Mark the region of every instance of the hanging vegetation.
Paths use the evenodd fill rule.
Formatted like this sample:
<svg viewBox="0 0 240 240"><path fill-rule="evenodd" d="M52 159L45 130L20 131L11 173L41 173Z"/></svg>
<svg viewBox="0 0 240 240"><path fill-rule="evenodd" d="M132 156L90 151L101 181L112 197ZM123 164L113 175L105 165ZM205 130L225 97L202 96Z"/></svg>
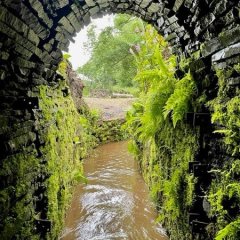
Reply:
<svg viewBox="0 0 240 240"><path fill-rule="evenodd" d="M194 199L194 188L195 180L193 176L188 173L188 163L193 160L198 147L197 140L199 131L191 129L188 125L182 123L186 113L194 108L192 99L196 96L196 86L189 72L181 79L175 78L176 62L175 56L171 54L170 49L162 37L150 26L146 26L143 37L144 41L139 51L135 56L137 64L137 74L135 78L139 85L141 93L139 99L133 106L132 110L128 112L126 128L129 130L133 138L130 148L134 153L140 164L144 177L150 188L151 194L158 207L159 213L159 221L164 224L167 229L171 229L170 235L175 239L190 239L187 212Z"/></svg>

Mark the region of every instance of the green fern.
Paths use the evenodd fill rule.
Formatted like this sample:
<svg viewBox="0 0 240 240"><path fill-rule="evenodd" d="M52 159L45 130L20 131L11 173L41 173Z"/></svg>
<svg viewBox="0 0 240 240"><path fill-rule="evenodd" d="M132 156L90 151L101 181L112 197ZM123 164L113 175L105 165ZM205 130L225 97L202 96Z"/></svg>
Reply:
<svg viewBox="0 0 240 240"><path fill-rule="evenodd" d="M230 223L225 227L219 231L215 239L216 240L236 240L240 239L240 218L239 218Z"/></svg>
<svg viewBox="0 0 240 240"><path fill-rule="evenodd" d="M189 72L185 77L178 81L175 85L175 89L173 93L169 98L166 103L164 107L164 116L165 120L170 114L172 119L174 127L176 126L177 122L183 119L184 114L188 111L189 111L190 103L193 96L196 91L196 86Z"/></svg>

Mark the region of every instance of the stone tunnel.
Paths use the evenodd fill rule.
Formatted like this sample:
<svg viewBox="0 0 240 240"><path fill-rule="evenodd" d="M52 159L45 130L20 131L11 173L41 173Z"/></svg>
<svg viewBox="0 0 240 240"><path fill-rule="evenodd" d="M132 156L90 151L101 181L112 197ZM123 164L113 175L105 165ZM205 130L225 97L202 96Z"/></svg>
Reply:
<svg viewBox="0 0 240 240"><path fill-rule="evenodd" d="M240 2L236 0L48 0L0 0L0 110L0 231L1 239L44 239L46 235L41 235L48 227L46 212L48 199L43 199L44 204L36 205L32 196L40 197L41 193L41 184L49 177L40 174L47 160L41 150L41 146L45 141L42 135L50 126L41 122L39 99L41 94L37 86L57 86L59 82L59 75L56 71L62 58L62 51L67 51L69 43L82 28L90 23L90 18L97 18L110 13L125 13L139 17L153 26L170 44L179 61L184 58L191 58L190 71L201 87L204 80L208 79L211 83L208 91L208 95L215 94L219 90L216 78L216 70L221 69L226 70L240 63ZM239 90L240 78L238 73L229 76L225 80L231 90L227 98L239 97ZM37 226L42 218L43 228L39 230ZM35 217L36 212L41 212L40 220ZM54 100L54 93L50 92L48 96ZM50 239L55 239L58 233L54 233ZM223 152L222 154L228 156L229 154ZM215 127L209 123L213 129Z"/></svg>

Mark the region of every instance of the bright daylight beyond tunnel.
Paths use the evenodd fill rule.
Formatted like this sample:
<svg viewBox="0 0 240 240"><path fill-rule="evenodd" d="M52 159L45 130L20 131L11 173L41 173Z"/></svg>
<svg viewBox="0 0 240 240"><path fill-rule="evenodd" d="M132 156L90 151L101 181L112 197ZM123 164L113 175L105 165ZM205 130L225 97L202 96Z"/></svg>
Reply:
<svg viewBox="0 0 240 240"><path fill-rule="evenodd" d="M118 7L131 14L111 14L96 18L99 8L113 4L107 2L81 1L30 1L4 1L0 2L0 59L0 95L2 100L0 118L0 158L0 239L13 240L17 239L106 240L118 239L141 240L240 240L240 165L239 130L240 102L239 98L240 74L240 42L239 21L240 5L235 1L149 1L136 2L136 7L127 9L127 3L119 3ZM74 42L68 47L69 38ZM89 17L95 14L95 20Z"/></svg>

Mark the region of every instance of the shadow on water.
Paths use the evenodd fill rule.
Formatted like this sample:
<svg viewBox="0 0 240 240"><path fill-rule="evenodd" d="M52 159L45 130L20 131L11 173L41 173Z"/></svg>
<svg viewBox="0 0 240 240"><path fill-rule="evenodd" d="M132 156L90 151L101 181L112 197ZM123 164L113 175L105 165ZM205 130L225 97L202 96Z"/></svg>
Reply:
<svg viewBox="0 0 240 240"><path fill-rule="evenodd" d="M143 179L138 170L137 162L133 158L127 151L127 142L119 142L106 144L97 148L94 152L91 157L84 161L84 170L88 180L88 184L80 184L76 187L71 205L66 217L64 230L62 235L61 240L71 240L75 239L82 240L111 240L115 239L142 240L167 240L168 238L164 236L164 231L160 224L154 223L157 215L152 202L149 197L148 189Z"/></svg>

